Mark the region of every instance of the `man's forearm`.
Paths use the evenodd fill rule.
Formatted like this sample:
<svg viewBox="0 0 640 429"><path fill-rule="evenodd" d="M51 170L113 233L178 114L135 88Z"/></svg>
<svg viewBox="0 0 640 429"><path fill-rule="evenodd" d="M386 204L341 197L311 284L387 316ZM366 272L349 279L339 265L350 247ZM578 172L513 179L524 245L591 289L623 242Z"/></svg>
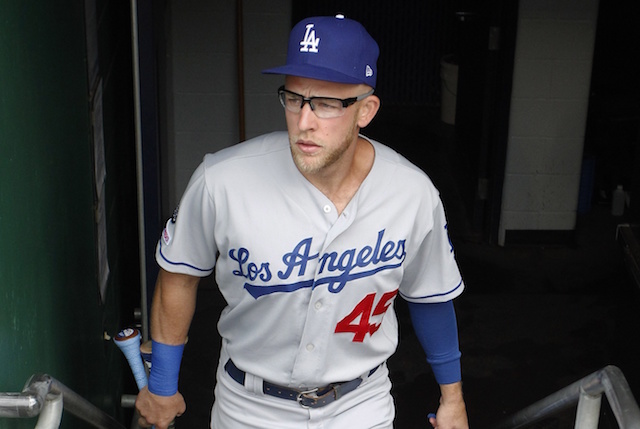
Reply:
<svg viewBox="0 0 640 429"><path fill-rule="evenodd" d="M188 333L195 309L199 278L179 274L175 274L160 270L154 294L151 315L151 336L154 343L152 351L152 365L148 387L141 390L136 401L136 407L141 414L140 425L145 428L152 424L159 428L166 428L175 417L180 415L186 410L186 405L182 396L178 391L178 378L183 347Z"/></svg>
<svg viewBox="0 0 640 429"><path fill-rule="evenodd" d="M158 278L154 294L151 315L151 337L155 341L171 345L184 344L186 339L196 306L197 289L200 278L181 274L170 273L161 269Z"/></svg>
<svg viewBox="0 0 640 429"><path fill-rule="evenodd" d="M459 349L457 324L454 306L452 301L438 303L408 303L411 318L415 333L425 352L437 382L442 385L458 382L461 378L460 358L461 354Z"/></svg>
<svg viewBox="0 0 640 429"><path fill-rule="evenodd" d="M453 404L458 403L464 403L462 387L462 382L459 382L451 384L441 384L440 387L442 403L449 403Z"/></svg>

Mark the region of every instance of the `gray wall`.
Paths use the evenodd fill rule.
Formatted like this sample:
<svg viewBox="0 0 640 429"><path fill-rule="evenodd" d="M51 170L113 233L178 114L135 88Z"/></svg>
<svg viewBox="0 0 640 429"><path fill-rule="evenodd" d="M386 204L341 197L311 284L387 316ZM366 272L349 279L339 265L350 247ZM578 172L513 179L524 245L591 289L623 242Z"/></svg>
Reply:
<svg viewBox="0 0 640 429"><path fill-rule="evenodd" d="M167 89L166 100L166 133L164 169L163 174L165 191L163 206L167 212L175 207L193 171L206 154L237 143L239 138L237 37L236 2L213 2L205 0L197 0L189 3L189 7L178 1L171 1L168 16L167 68L164 83ZM282 110L275 95L282 82L282 77L262 75L261 69L282 64L285 59L288 34L291 27L291 6L288 0L261 1L257 0L244 0L242 13L246 132L247 138L271 131L285 128Z"/></svg>
<svg viewBox="0 0 640 429"><path fill-rule="evenodd" d="M520 0L520 6L513 83L508 146L499 237L499 242L504 243L506 230L571 230L575 228L582 161L598 10L598 0L560 0L552 2L541 0Z"/></svg>

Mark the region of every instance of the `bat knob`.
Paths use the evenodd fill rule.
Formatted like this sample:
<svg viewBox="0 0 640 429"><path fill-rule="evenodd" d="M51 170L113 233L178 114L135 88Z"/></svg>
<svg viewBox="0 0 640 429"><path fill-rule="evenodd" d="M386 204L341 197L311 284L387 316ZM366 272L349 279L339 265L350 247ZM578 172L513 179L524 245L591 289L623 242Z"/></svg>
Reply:
<svg viewBox="0 0 640 429"><path fill-rule="evenodd" d="M133 338L141 336L140 335L140 333L138 329L134 328L126 328L119 332L114 338L115 341L126 341Z"/></svg>

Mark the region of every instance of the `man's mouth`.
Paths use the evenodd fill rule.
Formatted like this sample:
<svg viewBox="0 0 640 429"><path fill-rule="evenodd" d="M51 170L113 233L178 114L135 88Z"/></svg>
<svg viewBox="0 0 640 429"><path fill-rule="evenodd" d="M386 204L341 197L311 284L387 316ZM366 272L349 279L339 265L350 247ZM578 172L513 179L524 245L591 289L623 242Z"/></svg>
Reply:
<svg viewBox="0 0 640 429"><path fill-rule="evenodd" d="M321 146L311 141L301 140L296 141L296 145L300 150L302 152L306 154L312 154L316 152L320 149Z"/></svg>

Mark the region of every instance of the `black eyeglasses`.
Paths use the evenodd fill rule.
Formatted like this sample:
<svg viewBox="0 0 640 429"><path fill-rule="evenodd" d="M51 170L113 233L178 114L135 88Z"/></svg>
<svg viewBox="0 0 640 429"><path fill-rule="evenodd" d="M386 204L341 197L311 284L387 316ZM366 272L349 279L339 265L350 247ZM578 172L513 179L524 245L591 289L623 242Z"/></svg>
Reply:
<svg viewBox="0 0 640 429"><path fill-rule="evenodd" d="M310 108L315 114L319 118L325 119L339 117L344 115L347 107L373 94L373 89L365 94L354 97L343 99L327 97L312 97L308 98L294 92L287 90L283 86L278 89L278 94L280 102L284 108L293 113L299 113L303 108L305 103L309 103Z"/></svg>

